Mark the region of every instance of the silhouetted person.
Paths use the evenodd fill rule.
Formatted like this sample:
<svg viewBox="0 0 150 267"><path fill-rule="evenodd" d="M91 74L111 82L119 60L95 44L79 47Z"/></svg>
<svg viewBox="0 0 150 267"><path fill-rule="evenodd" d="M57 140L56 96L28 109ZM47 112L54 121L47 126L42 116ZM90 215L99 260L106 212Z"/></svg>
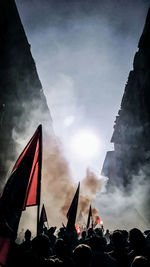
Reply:
<svg viewBox="0 0 150 267"><path fill-rule="evenodd" d="M131 253L130 251L129 255L131 259L132 262L133 260L136 256L143 256L149 259L150 257L150 252L148 248L147 249L147 244L146 239L143 234L139 229L135 228L134 228L129 231L129 239L132 251L131 249Z"/></svg>
<svg viewBox="0 0 150 267"><path fill-rule="evenodd" d="M20 245L20 249L23 251L27 251L31 249L31 232L28 228L25 233L25 241Z"/></svg>
<svg viewBox="0 0 150 267"><path fill-rule="evenodd" d="M32 241L32 250L28 253L27 253L22 261L22 264L19 266L28 267L34 267L32 266L39 267L43 267L48 266L46 265L51 263L48 260L51 254L50 242L48 237L44 235L37 235Z"/></svg>
<svg viewBox="0 0 150 267"><path fill-rule="evenodd" d="M13 245L11 247L9 261L8 266L16 266L20 267L21 263L22 265L22 260L26 257L26 253L31 251L31 234L30 230L27 229L24 235L25 241L23 242L19 245L13 242Z"/></svg>
<svg viewBox="0 0 150 267"><path fill-rule="evenodd" d="M63 239L67 247L68 253L68 255L71 255L73 248L76 246L77 242L78 242L76 233L67 231L65 227L61 227L59 230L58 237L59 239Z"/></svg>
<svg viewBox="0 0 150 267"><path fill-rule="evenodd" d="M94 235L90 240L90 243L92 251L92 267L116 267L117 265L116 260L114 259L109 255L105 252L106 248L106 239L103 237L98 236Z"/></svg>
<svg viewBox="0 0 150 267"><path fill-rule="evenodd" d="M94 231L94 233L98 236L103 237L103 228L96 228Z"/></svg>
<svg viewBox="0 0 150 267"><path fill-rule="evenodd" d="M74 250L73 253L73 257L74 263L76 267L87 267L91 266L92 254L91 248L87 245L83 244L78 245Z"/></svg>
<svg viewBox="0 0 150 267"><path fill-rule="evenodd" d="M130 266L130 262L129 257L126 251L125 247L125 243L124 239L125 240L123 236L122 232L117 230L118 231L114 231L112 235L112 239L113 247L114 247L112 251L108 253L110 254L109 255L115 259L116 259L117 262L119 267L126 267Z"/></svg>
<svg viewBox="0 0 150 267"><path fill-rule="evenodd" d="M58 240L56 241L54 249L55 255L54 254L51 258L55 260L57 259L62 262L63 262L64 267L65 266L69 266L71 267L73 264L72 260L70 256L70 252L67 245L64 240L59 238L60 239L56 239Z"/></svg>
<svg viewBox="0 0 150 267"><path fill-rule="evenodd" d="M141 256L137 256L137 258L136 256L131 265L131 267L149 267L148 261L145 257Z"/></svg>
<svg viewBox="0 0 150 267"><path fill-rule="evenodd" d="M52 227L48 230L47 234L49 238L52 250L53 248L54 250L54 246L56 241L56 236L54 235L56 228L57 227Z"/></svg>

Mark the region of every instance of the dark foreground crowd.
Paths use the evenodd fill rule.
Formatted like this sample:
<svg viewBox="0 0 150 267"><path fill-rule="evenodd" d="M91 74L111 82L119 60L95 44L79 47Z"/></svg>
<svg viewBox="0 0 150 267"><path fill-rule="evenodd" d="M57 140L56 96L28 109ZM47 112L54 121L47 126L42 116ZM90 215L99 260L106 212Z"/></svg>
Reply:
<svg viewBox="0 0 150 267"><path fill-rule="evenodd" d="M128 232L125 230L116 230L110 234L108 230L104 231L103 228L98 228L94 229L90 228L87 232L83 231L81 235L77 235L76 231L68 233L64 227L60 228L56 236L55 233L56 227L51 227L46 233L35 237L31 241L31 233L28 229L25 233L25 241L20 244L15 243L9 256L8 266L11 267L47 267L51 266L74 267L143 267L150 266L150 231L145 231L143 234L139 229L135 228Z"/></svg>

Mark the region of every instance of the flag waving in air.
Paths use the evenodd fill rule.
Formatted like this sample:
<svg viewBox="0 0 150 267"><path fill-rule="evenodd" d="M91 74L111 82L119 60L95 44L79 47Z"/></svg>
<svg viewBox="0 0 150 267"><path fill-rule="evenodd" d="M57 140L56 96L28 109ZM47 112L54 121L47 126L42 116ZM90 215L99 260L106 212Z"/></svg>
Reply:
<svg viewBox="0 0 150 267"><path fill-rule="evenodd" d="M22 164L26 165L29 170L29 177L27 177L27 183L26 194L24 200L23 209L24 209L28 206L38 205L40 200L39 197L39 188L41 179L42 151L42 127L40 124L39 126L31 139L19 157L12 171L13 172L18 169L18 167Z"/></svg>
<svg viewBox="0 0 150 267"><path fill-rule="evenodd" d="M4 188L3 194L0 199L0 264L5 265L6 263L5 261L7 257L7 248L9 251L7 244L10 244L9 240L15 239L17 234L18 227L22 211L28 206L39 205L40 201L40 190L41 178L42 156L42 127L40 124L39 126L31 139L19 157L15 164L11 174Z"/></svg>
<svg viewBox="0 0 150 267"><path fill-rule="evenodd" d="M48 225L48 221L46 211L44 205L45 204L43 204L40 217L39 224L39 233L43 233L43 227L45 222L47 222Z"/></svg>
<svg viewBox="0 0 150 267"><path fill-rule="evenodd" d="M79 193L80 187L80 183L79 181L78 187L75 194L69 209L67 215L68 220L67 225L67 230L71 231L75 229L75 224L77 212L78 205Z"/></svg>

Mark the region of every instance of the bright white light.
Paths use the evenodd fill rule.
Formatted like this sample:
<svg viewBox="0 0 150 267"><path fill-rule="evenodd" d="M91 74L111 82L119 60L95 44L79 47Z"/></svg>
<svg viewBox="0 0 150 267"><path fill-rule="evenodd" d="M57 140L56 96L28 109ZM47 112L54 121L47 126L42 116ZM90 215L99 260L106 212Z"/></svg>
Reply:
<svg viewBox="0 0 150 267"><path fill-rule="evenodd" d="M99 139L92 131L88 130L84 130L80 131L73 136L71 142L71 147L72 151L78 155L79 157L84 158L92 158L98 154L100 146L100 141Z"/></svg>
<svg viewBox="0 0 150 267"><path fill-rule="evenodd" d="M65 118L64 121L64 125L67 127L71 125L72 125L72 124L74 121L74 116L69 116Z"/></svg>

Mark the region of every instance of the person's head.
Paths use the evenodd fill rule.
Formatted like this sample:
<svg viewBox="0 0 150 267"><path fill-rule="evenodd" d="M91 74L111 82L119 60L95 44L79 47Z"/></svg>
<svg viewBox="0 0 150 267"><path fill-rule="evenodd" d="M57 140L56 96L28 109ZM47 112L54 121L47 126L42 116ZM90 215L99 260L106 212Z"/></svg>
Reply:
<svg viewBox="0 0 150 267"><path fill-rule="evenodd" d="M144 236L140 230L136 228L134 228L130 230L129 233L129 239L131 246L133 249L144 248L146 245L146 240Z"/></svg>
<svg viewBox="0 0 150 267"><path fill-rule="evenodd" d="M106 240L105 238L101 236L96 235L90 238L90 246L93 251L97 251L95 250L101 251L105 251L106 245Z"/></svg>
<svg viewBox="0 0 150 267"><path fill-rule="evenodd" d="M76 266L86 266L86 267L90 266L92 257L92 253L91 249L88 245L82 244L79 245L74 249L73 254L73 259Z"/></svg>
<svg viewBox="0 0 150 267"><path fill-rule="evenodd" d="M148 266L148 261L145 257L141 256L137 256L137 258L136 256L131 265L131 267L148 267L149 265Z"/></svg>
<svg viewBox="0 0 150 267"><path fill-rule="evenodd" d="M113 232L112 237L112 242L115 249L122 249L124 245L124 238L122 233L120 232L122 231L117 230Z"/></svg>
<svg viewBox="0 0 150 267"><path fill-rule="evenodd" d="M39 257L44 258L48 258L50 254L50 243L49 238L45 235L39 235L35 237L32 241L32 251L38 255Z"/></svg>
<svg viewBox="0 0 150 267"><path fill-rule="evenodd" d="M100 236L101 238L103 235L103 233L101 228L96 228L94 231L96 235Z"/></svg>
<svg viewBox="0 0 150 267"><path fill-rule="evenodd" d="M28 228L25 233L25 239L26 241L30 241L31 237L31 232Z"/></svg>

